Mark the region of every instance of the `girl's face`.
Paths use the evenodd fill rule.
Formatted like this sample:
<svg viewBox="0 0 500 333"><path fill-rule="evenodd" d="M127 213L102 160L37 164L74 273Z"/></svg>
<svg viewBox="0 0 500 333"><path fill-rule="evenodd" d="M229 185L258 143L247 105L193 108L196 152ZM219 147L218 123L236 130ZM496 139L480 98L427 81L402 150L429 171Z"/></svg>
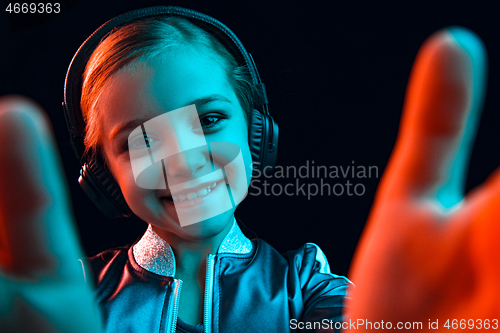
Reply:
<svg viewBox="0 0 500 333"><path fill-rule="evenodd" d="M185 239L203 239L217 235L231 224L234 211L242 196L228 205L228 193L246 193L251 176L251 157L247 137L247 125L242 108L220 65L211 57L189 50L184 52L173 52L160 61L136 62L114 74L105 85L99 103L101 148L110 170L117 181L129 206L137 216L156 227ZM167 182L163 181L164 186L144 186L132 165L137 154L137 149L162 150L169 153L153 167L144 171L146 181L166 176ZM233 158L223 155L229 152L234 156L234 147L240 147L240 163L233 163L229 169L226 164ZM154 122L163 119L162 130L155 130ZM141 128L147 132L146 146Z"/></svg>

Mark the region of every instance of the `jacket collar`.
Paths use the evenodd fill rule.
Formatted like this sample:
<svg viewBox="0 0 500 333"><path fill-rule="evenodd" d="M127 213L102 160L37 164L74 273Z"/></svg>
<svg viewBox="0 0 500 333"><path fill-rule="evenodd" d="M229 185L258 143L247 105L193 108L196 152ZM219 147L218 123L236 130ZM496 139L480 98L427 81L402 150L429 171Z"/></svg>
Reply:
<svg viewBox="0 0 500 333"><path fill-rule="evenodd" d="M175 276L175 258L171 246L154 232L150 224L142 237L133 247L133 256L138 265L148 271L163 276ZM216 254L228 253L239 254L246 254L251 252L253 248L253 244L242 232L234 218L232 227L221 243Z"/></svg>

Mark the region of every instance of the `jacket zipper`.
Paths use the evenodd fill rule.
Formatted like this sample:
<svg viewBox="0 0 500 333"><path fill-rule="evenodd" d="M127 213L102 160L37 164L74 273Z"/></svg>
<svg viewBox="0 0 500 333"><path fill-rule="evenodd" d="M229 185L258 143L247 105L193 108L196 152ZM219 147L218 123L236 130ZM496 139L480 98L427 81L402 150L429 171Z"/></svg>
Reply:
<svg viewBox="0 0 500 333"><path fill-rule="evenodd" d="M206 276L205 286L204 309L204 333L211 333L212 331L211 327L212 319L213 286L214 264L215 259L215 255L209 253L207 257Z"/></svg>
<svg viewBox="0 0 500 333"><path fill-rule="evenodd" d="M205 286L204 309L204 333L211 333L212 331L211 327L212 317L213 282L214 268L215 255L211 254L207 255L206 277ZM182 280L178 279L174 279L172 284L173 292L173 296L174 301L172 309L172 319L170 327L170 333L175 333L178 314L178 308L179 300L182 284Z"/></svg>
<svg viewBox="0 0 500 333"><path fill-rule="evenodd" d="M173 299L174 299L172 313L172 319L170 327L170 332L167 333L175 333L177 321L178 313L179 297L181 290L182 284L182 280L178 279L174 279L173 283L172 284L174 296Z"/></svg>

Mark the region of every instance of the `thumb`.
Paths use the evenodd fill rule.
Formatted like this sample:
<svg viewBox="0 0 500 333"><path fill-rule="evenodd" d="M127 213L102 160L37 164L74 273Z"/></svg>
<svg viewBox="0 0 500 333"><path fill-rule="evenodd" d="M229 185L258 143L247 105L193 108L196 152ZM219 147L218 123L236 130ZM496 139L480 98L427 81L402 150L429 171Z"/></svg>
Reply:
<svg viewBox="0 0 500 333"><path fill-rule="evenodd" d="M81 270L76 259L82 256L74 229L67 188L49 123L41 109L36 103L21 96L0 97L0 265L5 272L31 278L44 274L48 274L62 278L81 279Z"/></svg>

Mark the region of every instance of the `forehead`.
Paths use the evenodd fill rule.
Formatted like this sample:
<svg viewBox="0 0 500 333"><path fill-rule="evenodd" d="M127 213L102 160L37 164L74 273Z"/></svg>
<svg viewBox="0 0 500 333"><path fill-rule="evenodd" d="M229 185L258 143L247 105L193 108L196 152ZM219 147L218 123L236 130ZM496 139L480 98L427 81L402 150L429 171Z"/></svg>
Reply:
<svg viewBox="0 0 500 333"><path fill-rule="evenodd" d="M178 51L162 58L132 63L113 75L104 86L98 105L102 125L106 126L118 122L126 121L132 118L151 118L163 113L183 107L197 99L216 94L223 95L232 101L238 102L234 92L227 79L225 72L220 63L210 56L202 55L193 51Z"/></svg>

